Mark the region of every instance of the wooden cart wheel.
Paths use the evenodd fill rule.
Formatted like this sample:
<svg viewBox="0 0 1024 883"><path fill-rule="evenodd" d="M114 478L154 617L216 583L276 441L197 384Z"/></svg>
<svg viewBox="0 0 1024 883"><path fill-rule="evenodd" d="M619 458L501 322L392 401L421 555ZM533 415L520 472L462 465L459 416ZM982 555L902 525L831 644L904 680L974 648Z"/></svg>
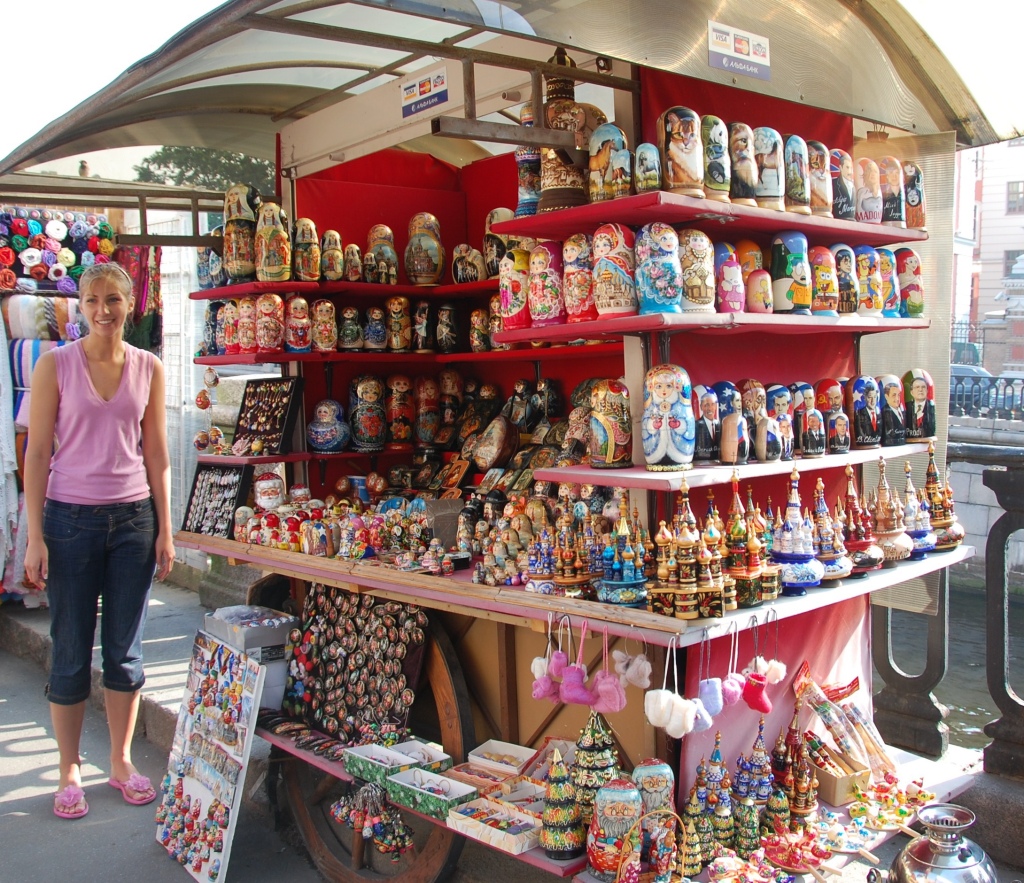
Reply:
<svg viewBox="0 0 1024 883"><path fill-rule="evenodd" d="M283 774L291 810L302 838L317 868L328 880L346 883L386 878L397 883L431 883L445 879L454 871L463 846L463 837L450 830L409 814L404 819L414 833L415 848L401 855L396 863L367 842L361 861L353 856L353 830L331 818L330 806L352 786L295 757L283 763ZM473 724L467 689L455 650L443 627L432 618L429 627L430 639L427 645L421 682L410 718L410 726L416 734L439 741L458 764L474 745Z"/></svg>

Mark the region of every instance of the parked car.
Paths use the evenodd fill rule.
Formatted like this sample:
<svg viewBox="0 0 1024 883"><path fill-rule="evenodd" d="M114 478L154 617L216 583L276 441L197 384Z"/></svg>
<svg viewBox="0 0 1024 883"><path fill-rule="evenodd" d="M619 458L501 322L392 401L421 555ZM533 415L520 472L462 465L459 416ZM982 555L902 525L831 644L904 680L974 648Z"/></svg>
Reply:
<svg viewBox="0 0 1024 883"><path fill-rule="evenodd" d="M969 414L974 409L992 408L995 404L996 390L996 378L982 366L963 364L951 364L950 369L950 414L955 415Z"/></svg>

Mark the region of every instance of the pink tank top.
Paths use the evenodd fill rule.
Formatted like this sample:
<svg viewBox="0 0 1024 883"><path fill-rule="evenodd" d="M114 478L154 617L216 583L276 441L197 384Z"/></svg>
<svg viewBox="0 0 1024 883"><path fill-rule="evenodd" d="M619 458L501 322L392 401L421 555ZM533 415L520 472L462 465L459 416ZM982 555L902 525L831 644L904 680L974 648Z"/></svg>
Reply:
<svg viewBox="0 0 1024 883"><path fill-rule="evenodd" d="M148 497L150 492L142 455L141 421L149 400L155 357L151 353L126 344L126 360L120 385L109 403L103 400L93 386L81 340L53 350L56 363L59 402L55 430L56 450L51 459L47 496L51 499L72 504L95 505L138 501Z"/></svg>

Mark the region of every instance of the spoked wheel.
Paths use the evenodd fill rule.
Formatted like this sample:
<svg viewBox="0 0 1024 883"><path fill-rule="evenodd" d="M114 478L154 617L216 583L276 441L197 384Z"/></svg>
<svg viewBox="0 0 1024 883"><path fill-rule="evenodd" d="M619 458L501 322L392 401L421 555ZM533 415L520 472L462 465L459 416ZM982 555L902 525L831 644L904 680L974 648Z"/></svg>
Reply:
<svg viewBox="0 0 1024 883"><path fill-rule="evenodd" d="M433 883L444 879L454 871L463 846L463 838L447 828L403 812L403 818L413 833L414 847L392 861L392 857L378 852L371 841L363 841L364 848L360 857L353 830L346 823L334 821L330 807L353 786L297 758L290 758L282 767L291 810L303 840L316 866L329 880L347 882L388 879L400 883ZM439 741L456 763L461 762L473 744L473 726L467 690L461 668L445 629L431 619L421 682L410 717L410 726L415 733Z"/></svg>

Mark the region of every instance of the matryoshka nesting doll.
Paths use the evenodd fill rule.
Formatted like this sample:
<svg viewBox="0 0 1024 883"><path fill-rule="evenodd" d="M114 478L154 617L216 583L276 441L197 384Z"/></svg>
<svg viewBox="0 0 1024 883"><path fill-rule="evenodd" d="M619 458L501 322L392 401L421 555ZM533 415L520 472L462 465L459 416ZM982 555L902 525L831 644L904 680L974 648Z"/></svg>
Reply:
<svg viewBox="0 0 1024 883"><path fill-rule="evenodd" d="M439 223L435 216L427 212L418 212L409 221L409 241L404 254L406 276L413 285L436 285L444 273L444 249L442 245Z"/></svg>
<svg viewBox="0 0 1024 883"><path fill-rule="evenodd" d="M300 295L291 295L285 304L284 348L286 352L309 352L311 348L311 334L312 330L308 303L305 298Z"/></svg>
<svg viewBox="0 0 1024 883"><path fill-rule="evenodd" d="M328 281L337 281L344 278L345 270L345 262L341 236L336 230L326 230L321 240L321 277Z"/></svg>
<svg viewBox="0 0 1024 883"><path fill-rule="evenodd" d="M882 432L878 384L874 377L863 375L849 379L846 384L844 408L852 424L852 449L867 449L879 447Z"/></svg>
<svg viewBox="0 0 1024 883"><path fill-rule="evenodd" d="M667 223L655 222L642 227L636 240L636 283L640 314L663 313L677 313L681 311L680 304L682 296L682 269L679 256L679 241L675 230Z"/></svg>
<svg viewBox="0 0 1024 883"><path fill-rule="evenodd" d="M350 243L344 247L343 256L344 263L343 275L344 281L356 282L365 281L363 274L363 266L361 250L359 246L353 243Z"/></svg>
<svg viewBox="0 0 1024 883"><path fill-rule="evenodd" d="M453 353L457 347L458 329L455 306L450 303L443 303L437 307L436 340L438 350L442 353Z"/></svg>
<svg viewBox="0 0 1024 883"><path fill-rule="evenodd" d="M294 271L294 278L299 281L316 282L320 280L321 268L321 251L315 223L309 218L299 218L295 223L295 227L292 258Z"/></svg>
<svg viewBox="0 0 1024 883"><path fill-rule="evenodd" d="M755 157L753 130L744 123L729 123L729 151L731 167L730 196L732 202L741 205L756 206L756 191L759 179L757 163Z"/></svg>
<svg viewBox="0 0 1024 883"><path fill-rule="evenodd" d="M688 108L678 106L667 109L659 118L658 125L659 146L662 158L662 168L665 190L692 197L704 197L704 167L699 115Z"/></svg>
<svg viewBox="0 0 1024 883"><path fill-rule="evenodd" d="M907 227L906 216L905 189L903 166L899 159L891 156L885 156L879 162L882 198L882 223L888 226L903 228Z"/></svg>
<svg viewBox="0 0 1024 883"><path fill-rule="evenodd" d="M832 454L845 454L849 452L853 435L850 430L850 419L844 410L840 409L825 415L827 426L827 453Z"/></svg>
<svg viewBox="0 0 1024 883"><path fill-rule="evenodd" d="M716 278L719 270L726 257L735 255L735 248L730 242L720 241L713 244L714 259L714 263Z"/></svg>
<svg viewBox="0 0 1024 883"><path fill-rule="evenodd" d="M599 788L594 799L593 815L587 833L587 850L588 872L602 883L615 883L619 878L619 866L625 864L623 852L630 850L630 831L637 825L644 813L643 802L639 791L633 781L627 778L616 778Z"/></svg>
<svg viewBox="0 0 1024 883"><path fill-rule="evenodd" d="M803 429L801 439L801 453L803 458L815 458L825 455L827 448L827 432L825 422L822 413L816 408L808 408L803 415Z"/></svg>
<svg viewBox="0 0 1024 883"><path fill-rule="evenodd" d="M854 250L857 270L858 284L858 314L866 316L880 316L882 312L882 283L879 267L879 256L877 250L868 245L859 245Z"/></svg>
<svg viewBox="0 0 1024 883"><path fill-rule="evenodd" d="M887 447L904 445L907 439L906 426L906 405L905 405L902 379L893 374L886 374L877 378L881 399L880 403L881 411L881 445Z"/></svg>
<svg viewBox="0 0 1024 883"><path fill-rule="evenodd" d="M421 300L414 305L412 316L412 349L418 353L433 353L435 348L435 334L431 306L427 300Z"/></svg>
<svg viewBox="0 0 1024 883"><path fill-rule="evenodd" d="M453 250L452 277L455 284L465 284L484 280L488 277L482 254L467 243L457 245Z"/></svg>
<svg viewBox="0 0 1024 883"><path fill-rule="evenodd" d="M855 172L856 191L855 200L855 219L859 222L879 224L882 220L882 211L883 203L879 168L876 162L868 158L862 158L856 163Z"/></svg>
<svg viewBox="0 0 1024 883"><path fill-rule="evenodd" d="M384 309L377 307L368 307L366 313L366 322L363 334L363 348L372 351L381 351L386 349L388 345L388 328Z"/></svg>
<svg viewBox="0 0 1024 883"><path fill-rule="evenodd" d="M528 300L531 327L540 327L564 323L567 319L563 297L562 260L562 242L547 240L537 244L530 253L530 282Z"/></svg>
<svg viewBox="0 0 1024 883"><path fill-rule="evenodd" d="M689 376L683 368L669 363L652 367L645 376L643 413L641 423L642 440L647 469L651 471L673 471L689 469L693 460L695 444L695 423L691 400L692 390Z"/></svg>
<svg viewBox="0 0 1024 883"><path fill-rule="evenodd" d="M363 274L365 282L381 284L397 284L398 278L398 256L395 248L393 231L385 224L376 224L371 227L368 233L368 243L366 252L363 258Z"/></svg>
<svg viewBox="0 0 1024 883"><path fill-rule="evenodd" d="M423 448L433 445L440 423L440 410L439 389L437 380L431 377L420 376L415 379L414 388L416 407L415 438L417 446Z"/></svg>
<svg viewBox="0 0 1024 883"><path fill-rule="evenodd" d="M924 314L925 306L925 294L921 266L921 259L917 252L911 248L901 247L895 253L901 300L900 316L914 318L920 317Z"/></svg>
<svg viewBox="0 0 1024 883"><path fill-rule="evenodd" d="M635 280L634 234L630 228L620 224L605 224L596 229L593 239L593 260L594 296L597 311L602 318L610 316L636 314L638 307Z"/></svg>
<svg viewBox="0 0 1024 883"><path fill-rule="evenodd" d="M729 147L729 134L725 124L718 116L706 115L701 118L701 136L703 152L704 174L703 190L706 198L723 202L730 202L731 176L731 159Z"/></svg>
<svg viewBox="0 0 1024 883"><path fill-rule="evenodd" d="M752 271L764 268L763 251L753 240L744 239L736 242L735 247L735 252L741 266L744 284Z"/></svg>
<svg viewBox="0 0 1024 883"><path fill-rule="evenodd" d="M250 185L236 183L229 188L225 195L224 212L225 218L223 252L223 267L229 284L254 280L256 276L256 258L255 239L256 223L262 200L257 190Z"/></svg>
<svg viewBox="0 0 1024 883"><path fill-rule="evenodd" d="M767 270L757 268L748 275L746 283L746 312L765 314L773 312L773 303L774 299L771 276Z"/></svg>
<svg viewBox="0 0 1024 883"><path fill-rule="evenodd" d="M284 339L284 322L285 316L284 303L279 295L268 293L260 295L256 302L256 337L257 351L269 353L282 351Z"/></svg>
<svg viewBox="0 0 1024 883"><path fill-rule="evenodd" d="M710 239L703 232L693 229L683 229L679 234L683 289L681 308L683 312L715 312L715 292L714 249Z"/></svg>
<svg viewBox="0 0 1024 883"><path fill-rule="evenodd" d="M318 402L314 409L314 419L308 424L306 436L310 448L318 452L330 453L343 450L350 440L351 431L344 419L343 409L340 403L330 398Z"/></svg>
<svg viewBox="0 0 1024 883"><path fill-rule="evenodd" d="M394 296L385 301L387 337L387 347L392 352L407 352L411 350L412 336L412 328L409 299L403 296Z"/></svg>
<svg viewBox="0 0 1024 883"><path fill-rule="evenodd" d="M238 336L238 306L236 301L228 300L217 315L217 331L218 351L222 349L224 354L237 354L240 350Z"/></svg>
<svg viewBox="0 0 1024 883"><path fill-rule="evenodd" d="M384 385L380 378L372 375L359 375L350 382L350 393L349 420L352 432L352 442L354 450L364 453L378 452L384 449L387 436L386 414L384 404Z"/></svg>
<svg viewBox="0 0 1024 883"><path fill-rule="evenodd" d="M698 385L693 387L692 398L694 407L698 413L695 418L694 449L693 459L698 462L709 462L718 460L721 431L718 396L715 390L710 387Z"/></svg>
<svg viewBox="0 0 1024 883"><path fill-rule="evenodd" d="M835 259L830 249L823 246L815 246L810 249L809 257L812 279L812 299L811 310L813 315L838 316L839 292L837 278Z"/></svg>
<svg viewBox="0 0 1024 883"><path fill-rule="evenodd" d="M808 153L810 192L810 209L812 214L825 217L832 217L833 188L830 172L830 156L828 148L821 141L810 140L806 141Z"/></svg>
<svg viewBox="0 0 1024 883"><path fill-rule="evenodd" d="M388 376L386 383L385 411L387 423L387 450L406 451L412 450L413 430L416 417L416 407L410 378L402 373Z"/></svg>
<svg viewBox="0 0 1024 883"><path fill-rule="evenodd" d="M530 252L517 243L512 247L508 248L501 260L499 271L500 315L503 329L508 331L531 327L529 304L530 274Z"/></svg>
<svg viewBox="0 0 1024 883"><path fill-rule="evenodd" d="M748 422L749 436L753 442L756 426L756 416L759 411L766 408L767 399L764 385L756 379L750 378L740 381L738 385L741 395L741 405L744 418Z"/></svg>
<svg viewBox="0 0 1024 883"><path fill-rule="evenodd" d="M937 425L936 419L934 383L930 374L924 369L918 368L907 371L902 377L905 405L905 418L906 436L909 441L917 441L935 437Z"/></svg>
<svg viewBox="0 0 1024 883"><path fill-rule="evenodd" d="M745 464L749 459L752 442L749 433L749 427L743 413L741 392L730 382L719 382L714 385L719 398L719 413L721 417L721 438L719 452L719 461L725 464L734 465Z"/></svg>
<svg viewBox="0 0 1024 883"><path fill-rule="evenodd" d="M787 135L784 140L785 184L785 209L789 212L801 214L810 214L810 184L808 147L803 138L797 135Z"/></svg>
<svg viewBox="0 0 1024 883"><path fill-rule="evenodd" d="M632 176L632 162L625 134L620 128L610 123L603 123L595 128L589 138L589 202L594 203L613 199L617 196L628 195Z"/></svg>
<svg viewBox="0 0 1024 883"><path fill-rule="evenodd" d="M794 429L794 440L797 450L801 447L804 428L804 417L806 412L815 407L815 390L807 381L795 381L789 385L793 405L792 410Z"/></svg>
<svg viewBox="0 0 1024 883"><path fill-rule="evenodd" d="M473 309L470 315L469 341L471 353L486 352L490 350L490 311L485 308Z"/></svg>
<svg viewBox="0 0 1024 883"><path fill-rule="evenodd" d="M499 266L507 248L507 237L491 231L492 226L515 218L512 210L502 207L491 210L485 218L485 230L483 242L483 256L488 280L499 278Z"/></svg>
<svg viewBox="0 0 1024 883"><path fill-rule="evenodd" d="M568 322L590 321L599 318L594 299L592 241L589 234L578 233L570 236L563 242L562 252L563 262L563 298Z"/></svg>
<svg viewBox="0 0 1024 883"><path fill-rule="evenodd" d="M317 299L312 306L312 350L316 352L334 352L337 348L338 337L335 307L331 301L324 299Z"/></svg>
<svg viewBox="0 0 1024 883"><path fill-rule="evenodd" d="M842 149L834 148L829 153L829 170L832 180L832 216L837 219L844 220L856 220L856 189L854 180L853 161L849 153Z"/></svg>
<svg viewBox="0 0 1024 883"><path fill-rule="evenodd" d="M256 277L258 281L271 282L289 281L292 277L292 252L291 241L287 227L287 215L278 203L266 202L261 206L256 226L255 240L256 256Z"/></svg>
<svg viewBox="0 0 1024 883"><path fill-rule="evenodd" d="M755 413L755 421L756 427L753 446L755 455L758 462L773 462L781 459L783 448L782 430L777 419L773 417L763 407Z"/></svg>
<svg viewBox="0 0 1024 883"><path fill-rule="evenodd" d="M661 189L662 182L660 153L656 145L644 142L638 145L635 152L634 163L634 185L637 193L655 192Z"/></svg>
<svg viewBox="0 0 1024 883"><path fill-rule="evenodd" d="M238 299L238 321L237 328L238 334L239 352L249 354L257 352L256 329L257 317L256 298L248 296Z"/></svg>
<svg viewBox="0 0 1024 883"><path fill-rule="evenodd" d="M727 255L717 268L716 275L716 308L719 313L733 313L746 312L746 287L743 280L742 269L735 252Z"/></svg>
<svg viewBox="0 0 1024 883"><path fill-rule="evenodd" d="M533 145L519 145L514 152L515 163L517 167L518 197L515 213L516 218L532 216L536 214L541 190L541 149ZM526 102L520 109L520 123L523 127L532 128L534 124L534 117L531 102Z"/></svg>
<svg viewBox="0 0 1024 883"><path fill-rule="evenodd" d="M777 131L769 127L760 127L754 130L754 149L758 172L758 181L755 191L756 202L759 207L784 212L785 165L782 138Z"/></svg>
<svg viewBox="0 0 1024 883"><path fill-rule="evenodd" d="M839 297L838 310L840 314L849 314L857 312L859 297L859 282L857 274L856 259L852 248L842 243L838 243L829 248L835 260L837 285Z"/></svg>
<svg viewBox="0 0 1024 883"><path fill-rule="evenodd" d="M797 231L785 231L775 235L772 243L771 258L771 274L773 282L773 312L788 312L799 315L809 315L812 302L812 290L807 239L805 235Z"/></svg>
<svg viewBox="0 0 1024 883"><path fill-rule="evenodd" d="M590 444L591 467L596 468L618 468L632 465L632 425L630 413L628 387L620 380L608 379L597 381L591 389Z"/></svg>
<svg viewBox="0 0 1024 883"><path fill-rule="evenodd" d="M882 304L882 315L888 318L899 318L901 314L902 299L897 267L897 260L893 251L888 248L877 248L879 259L879 273L881 280Z"/></svg>
<svg viewBox="0 0 1024 883"><path fill-rule="evenodd" d="M792 412L792 394L787 386L780 384L772 384L766 390L767 414L776 421L779 428L780 452L780 459L786 461L791 460L796 447L794 431L794 420Z"/></svg>
<svg viewBox="0 0 1024 883"><path fill-rule="evenodd" d="M358 351L364 348L363 330L360 324L360 314L357 307L349 305L341 308L341 321L338 336L338 348L343 351Z"/></svg>
<svg viewBox="0 0 1024 883"><path fill-rule="evenodd" d="M815 389L815 405L822 415L826 436L826 452L830 454L848 452L850 443L849 420L843 409L843 389L841 384L833 378L824 378L817 383Z"/></svg>
<svg viewBox="0 0 1024 883"><path fill-rule="evenodd" d="M906 223L908 228L926 230L927 225L925 193L921 169L917 164L909 161L904 161L903 168L906 209Z"/></svg>
<svg viewBox="0 0 1024 883"><path fill-rule="evenodd" d="M502 298L501 294L494 294L490 299L488 315L488 336L491 349L498 351L502 351L511 349L511 345L506 343L501 343L496 340L496 335L500 334L504 329L504 322L502 312Z"/></svg>

